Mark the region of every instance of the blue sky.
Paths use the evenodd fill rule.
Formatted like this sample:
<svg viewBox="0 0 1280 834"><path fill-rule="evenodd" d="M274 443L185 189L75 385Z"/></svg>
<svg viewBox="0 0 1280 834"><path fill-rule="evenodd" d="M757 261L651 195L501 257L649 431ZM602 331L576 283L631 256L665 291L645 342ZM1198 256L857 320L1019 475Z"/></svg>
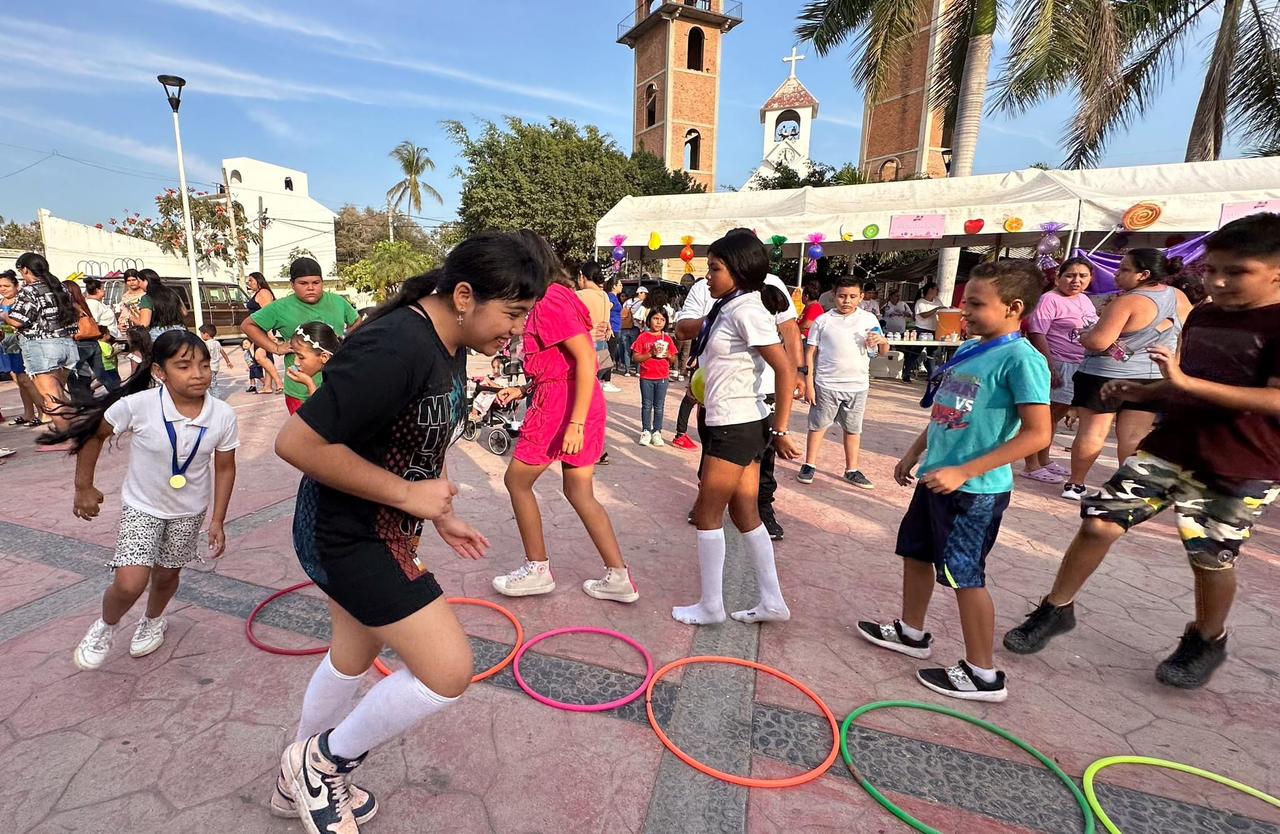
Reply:
<svg viewBox="0 0 1280 834"><path fill-rule="evenodd" d="M104 222L127 209L149 211L153 195L176 180L171 119L155 75L163 71L188 78L181 115L189 179L214 181L222 157L249 156L309 172L312 195L334 209L345 202L380 206L397 175L387 152L404 138L428 146L438 167L429 180L446 198L443 206L423 204L423 216L449 219L457 206L456 155L439 122L452 117L473 125L508 113L535 120L551 115L597 124L630 150L632 51L614 42L616 25L633 0L598 2L488 0L459 3L322 2L229 0L144 0L115 4L68 0L0 10L0 41L6 65L0 76L0 112L6 129L0 143L0 216L31 220L40 206L81 223ZM745 0L745 23L727 35L722 90L719 176L723 184L740 185L759 162L761 135L757 109L785 77L798 0ZM1202 77L1203 37L1170 80L1148 119L1112 141L1104 164L1124 165L1180 161ZM822 103L812 146L813 158L837 164L857 159L862 98L851 85L846 55L810 56L799 64L799 76ZM985 119L976 168L982 174L1061 160L1056 138L1070 103L1055 100L1013 121L1000 116ZM92 165L55 157L42 159L54 150Z"/></svg>

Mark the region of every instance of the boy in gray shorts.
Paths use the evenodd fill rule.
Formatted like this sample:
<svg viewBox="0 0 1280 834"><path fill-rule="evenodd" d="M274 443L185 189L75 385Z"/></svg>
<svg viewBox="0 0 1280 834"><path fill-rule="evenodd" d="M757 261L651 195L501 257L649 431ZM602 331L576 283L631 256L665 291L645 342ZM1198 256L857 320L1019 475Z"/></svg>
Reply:
<svg viewBox="0 0 1280 834"><path fill-rule="evenodd" d="M835 307L814 321L807 338L807 364L810 372L806 380L806 401L810 404L806 457L798 476L799 483L809 484L814 481L819 448L826 432L833 422L839 423L843 433L845 460L844 480L863 489L873 489L874 485L858 468L863 416L869 388L869 358L888 346L876 317L868 311L859 308L863 295L862 288L850 275L836 280L834 291Z"/></svg>

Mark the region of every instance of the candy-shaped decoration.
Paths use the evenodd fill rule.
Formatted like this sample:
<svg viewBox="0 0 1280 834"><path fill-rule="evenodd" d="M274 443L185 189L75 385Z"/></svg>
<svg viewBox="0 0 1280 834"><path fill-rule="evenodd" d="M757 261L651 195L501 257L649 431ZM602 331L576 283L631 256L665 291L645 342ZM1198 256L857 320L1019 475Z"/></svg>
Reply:
<svg viewBox="0 0 1280 834"><path fill-rule="evenodd" d="M616 235L611 238L614 245L612 252L613 262L613 270L616 274L621 271L622 263L626 256L626 250L623 244L626 239L626 235Z"/></svg>
<svg viewBox="0 0 1280 834"><path fill-rule="evenodd" d="M1162 213L1162 208L1157 204L1150 202L1140 202L1128 209L1123 216L1122 223L1127 231L1139 231L1154 225L1159 219Z"/></svg>
<svg viewBox="0 0 1280 834"><path fill-rule="evenodd" d="M854 240L854 234L846 232L842 223L839 228L839 236L841 240L846 242L850 242Z"/></svg>
<svg viewBox="0 0 1280 834"><path fill-rule="evenodd" d="M879 236L881 230L878 224L868 224L862 231L863 239L873 239Z"/></svg>
<svg viewBox="0 0 1280 834"><path fill-rule="evenodd" d="M772 246L772 256L774 260L781 260L784 256L783 246L787 243L787 237L783 235L774 235L769 239Z"/></svg>
<svg viewBox="0 0 1280 834"><path fill-rule="evenodd" d="M660 235L655 231L649 236L648 247L651 251L656 251L661 247L662 243Z"/></svg>
<svg viewBox="0 0 1280 834"><path fill-rule="evenodd" d="M1003 226L1006 232L1013 233L1021 232L1024 228L1024 221L1019 217L1009 217L1004 222Z"/></svg>
<svg viewBox="0 0 1280 834"><path fill-rule="evenodd" d="M679 256L684 263L684 274L693 274L692 260L696 257L692 245L695 237L686 235L680 239L684 246Z"/></svg>
<svg viewBox="0 0 1280 834"><path fill-rule="evenodd" d="M1057 222L1042 223L1040 227L1044 234L1037 245L1037 253L1042 256L1051 256L1062 248L1062 243L1059 233L1066 228L1066 224Z"/></svg>
<svg viewBox="0 0 1280 834"><path fill-rule="evenodd" d="M821 233L814 233L807 236L809 243L806 253L809 259L805 269L806 273L816 273L818 270L818 262L823 256L823 251L822 243L825 239L825 235Z"/></svg>

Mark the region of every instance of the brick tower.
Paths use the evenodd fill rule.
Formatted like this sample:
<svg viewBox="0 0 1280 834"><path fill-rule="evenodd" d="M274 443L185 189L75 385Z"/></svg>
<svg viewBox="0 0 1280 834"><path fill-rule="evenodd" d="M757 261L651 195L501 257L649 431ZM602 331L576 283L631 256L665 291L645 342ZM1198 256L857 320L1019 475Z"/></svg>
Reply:
<svg viewBox="0 0 1280 834"><path fill-rule="evenodd" d="M633 150L646 150L662 159L670 170L685 170L710 193L716 189L716 147L719 111L718 102L723 35L742 22L742 3L735 0L683 0L679 3L656 0L634 0L634 10L618 24L618 42L633 48L635 54Z"/></svg>
<svg viewBox="0 0 1280 834"><path fill-rule="evenodd" d="M933 0L931 19L921 21L910 56L882 99L874 103L868 101L864 109L859 167L875 181L894 180L915 174L946 177L951 133L942 108L930 108L928 100L928 71L938 47L940 36L938 29L945 9L945 0Z"/></svg>

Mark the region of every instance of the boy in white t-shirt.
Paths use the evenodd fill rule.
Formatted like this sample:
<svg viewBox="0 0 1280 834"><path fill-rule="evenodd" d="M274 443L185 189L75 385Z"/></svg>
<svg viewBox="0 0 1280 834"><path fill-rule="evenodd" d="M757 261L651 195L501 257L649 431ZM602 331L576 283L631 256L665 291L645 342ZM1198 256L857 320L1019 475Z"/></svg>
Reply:
<svg viewBox="0 0 1280 834"><path fill-rule="evenodd" d="M215 391L220 373L224 365L229 368L233 363L225 348L216 340L217 331L216 326L209 324L204 324L199 329L200 336L210 354L211 379L210 386L211 391Z"/></svg>
<svg viewBox="0 0 1280 834"><path fill-rule="evenodd" d="M834 288L835 307L814 321L807 339L807 365L812 370L806 385L806 400L810 405L806 457L798 475L798 482L808 484L814 481L819 449L825 433L833 422L839 423L844 434L845 467L844 480L862 489L873 489L874 485L858 468L863 417L869 389L869 359L887 345L876 316L859 306L862 301L862 288L851 276L836 280Z"/></svg>

